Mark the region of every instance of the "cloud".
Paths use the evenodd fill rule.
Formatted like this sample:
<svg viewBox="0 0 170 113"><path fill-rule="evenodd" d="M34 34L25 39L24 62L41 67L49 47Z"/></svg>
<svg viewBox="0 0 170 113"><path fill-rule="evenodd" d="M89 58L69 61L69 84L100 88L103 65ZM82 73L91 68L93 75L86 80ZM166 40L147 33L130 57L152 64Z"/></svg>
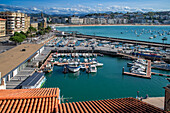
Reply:
<svg viewBox="0 0 170 113"><path fill-rule="evenodd" d="M102 6L104 4L98 4L98 6Z"/></svg>
<svg viewBox="0 0 170 113"><path fill-rule="evenodd" d="M0 4L0 11L18 11L26 13L38 13L42 11L45 13L50 14L79 14L96 13L113 12L124 12L122 13L129 12L141 12L158 11L164 11L160 9L161 10L157 10L150 8L133 8L126 6L104 6L101 4L97 4L97 5L92 7L80 5L64 8L62 8L54 7L41 9L36 7L28 8L23 7L15 6Z"/></svg>

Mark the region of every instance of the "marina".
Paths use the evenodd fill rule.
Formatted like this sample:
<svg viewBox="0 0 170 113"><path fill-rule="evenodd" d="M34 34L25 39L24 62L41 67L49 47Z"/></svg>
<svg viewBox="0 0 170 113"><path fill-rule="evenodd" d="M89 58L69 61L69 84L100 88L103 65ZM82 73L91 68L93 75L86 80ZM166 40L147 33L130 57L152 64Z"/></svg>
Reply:
<svg viewBox="0 0 170 113"><path fill-rule="evenodd" d="M127 97L131 96L135 98L136 96L136 92L140 90L140 96L144 96L143 97L147 94L151 97L159 96L163 96L164 94L164 89L161 87L165 85L169 82L164 78L166 77L152 75L152 79L146 79L130 76L122 75L122 67L126 66L127 64L130 60L128 60L120 58L113 57L105 55L106 56L102 57L98 56L97 59L98 61L103 63L104 65L103 66L98 68L96 73L86 73L86 71L81 71L74 73L69 73L71 72L64 74L63 71L63 67L61 66L54 66L53 72L49 73L46 74L46 76L47 80L43 86L44 88L47 87L55 87L57 86L64 90L61 91L61 95L64 95L64 97L72 97L72 99L68 99L69 102L80 101L96 99L111 98L114 96L116 98ZM163 71L152 70L152 72L163 73ZM128 71L128 68L125 68L125 71ZM99 95L96 97L95 93ZM170 72L166 72L167 74L169 73L170 75ZM100 88L96 88L97 85ZM120 89L121 86L121 91Z"/></svg>
<svg viewBox="0 0 170 113"><path fill-rule="evenodd" d="M26 1L16 0L3 0L0 4L0 95L0 113L132 113L165 113L170 112L170 12L169 8L170 2L157 0L144 0L140 1L130 0L110 0L106 1L88 0L35 0Z"/></svg>
<svg viewBox="0 0 170 113"><path fill-rule="evenodd" d="M117 77L119 76L122 80L120 80L124 83L126 79L127 80L134 79L138 81L139 80L143 81L144 80L148 81L146 86L150 84L148 80L154 81L159 79L157 78L160 77L159 80L163 80L165 82L160 82L158 83L163 84L167 83L166 79L164 77L158 76L153 76L151 75L157 74L161 74L161 72L164 76L164 71L160 72L154 69L151 70L152 66L150 65L152 65L151 60L161 60L169 59L168 54L166 58L160 57L162 58L158 58L154 56L150 56L145 58L145 59L152 59L148 61L146 71L146 75L142 75L129 72L128 73L129 68L125 68L124 70L124 74L131 75L132 77L133 78L126 76L122 75L122 66L123 68L127 62L131 59L132 60L143 60L144 58L143 56L136 55L132 55L131 53L133 49L129 49L130 47L134 48L138 47L139 52L140 50L144 48L148 48L147 52L151 52L156 50L156 48L158 48L162 50L164 50L166 55L166 48L165 50L161 47L151 46L152 48L146 45L136 46L136 45L132 43L133 45L127 43L123 43L123 44L119 42L112 43L112 41L101 41L97 39L86 39L85 37L77 38L77 39L71 36L66 37L66 39L61 41L59 37L58 39L60 40L55 39L58 43L54 44L52 51L53 55L52 56L65 62L66 63L57 62L53 62L54 65L53 72L49 73L46 73L47 80L43 87L52 87L57 85L55 84L50 82L49 84L48 80L55 79L55 77L59 78L57 86L61 87L65 89L66 91L61 92L61 94L67 97L72 97L67 101L73 102L71 101L79 100L83 97L79 95L84 95L85 91L83 91L76 86L76 85L80 84L79 82L83 83L81 87L89 86L87 90L91 89L90 91L93 92L90 87L94 86L92 84L88 86L84 80L85 79L89 84L89 79L95 80L93 79L99 76L103 78L103 72L108 72L104 74L105 76L111 78L112 78L114 74L116 78ZM68 63L67 62L68 58L79 59L79 57L81 61L81 58L86 59L91 57L92 56L97 56L97 60L104 64L101 68L97 68L97 72L93 73L87 73L87 68L88 63L82 63L86 69L86 71L78 71L73 73L68 71L64 72L67 68ZM105 63L104 58L107 62L107 58L115 59L119 59L125 58L124 65L118 66L114 68L116 66L114 66L109 63ZM152 93L149 90L145 91L143 90L146 89L139 86L143 89L142 90L138 89L138 90L142 91L142 96L148 94L152 97L153 96L162 96L163 92L158 95L158 92ZM118 94L111 91L110 93L105 95L105 96L101 94L101 97L106 97L108 98L110 94L114 95ZM74 90L72 91L78 90L81 92L77 94L69 92L70 90ZM128 97L127 92L126 95L125 95L119 92L120 95L116 97ZM119 71L120 72L116 72L113 74L108 74L107 76L107 73L114 73L110 70L116 70L117 67ZM72 41L68 41L64 42L67 38L70 40L75 40L73 44ZM95 97L91 96L89 97L85 96L87 98L92 99ZM169 77L167 76L169 72L166 71L165 77ZM97 90L99 91L101 90L103 86L99 85L101 88ZM96 44L92 46L93 42L93 40L94 40ZM70 87L68 86L72 86L72 88L66 89L64 88ZM113 86L107 86L109 90ZM59 45L62 41L64 45ZM105 66L109 67L107 71L105 67ZM118 87L117 88L121 85L116 83ZM152 86L154 90L154 86L153 83L151 86ZM70 95L71 96L67 95L64 94L69 93ZM76 83L72 84L74 80L74 83L76 79ZM51 44L51 42L56 43L52 41L48 43ZM134 94L130 94L135 96L136 96L135 93ZM111 66L114 69L110 69ZM112 83L107 82L111 85ZM88 81L86 77L90 78L88 79ZM147 78L148 79L143 79L143 78ZM67 37L71 37L70 39ZM133 83L133 87L134 89L134 85ZM121 81L117 79L116 79L116 80ZM114 58L117 57L119 58ZM104 60L99 60L102 59ZM81 81L83 80L84 82Z"/></svg>
<svg viewBox="0 0 170 113"><path fill-rule="evenodd" d="M92 38L83 37L81 37L74 35L64 35L68 33L57 32L56 31L56 36L47 41L44 45L43 51L32 61L28 63L28 67L33 67L34 71L31 75L37 72L40 73L45 73L45 79L40 79L41 77L38 78L36 82L32 83L28 82L24 83L26 85L19 84L23 81L18 81L17 87L29 88L34 87L59 87L63 89L61 93L62 97L68 97L68 102L79 101L84 101L83 96L88 100L96 99L95 93L99 93L98 94L104 90L106 93L101 93L97 99L110 98L114 95L115 98L126 97L136 97L136 92L141 90L141 96L145 96L147 94L152 97L153 96L163 96L163 91L162 87L168 82L165 78L169 77L169 72L160 67L155 70L154 65L155 65L154 61L164 61L167 65L170 58L169 55L169 46L168 44L163 47L159 44L150 46L147 44L142 44L138 41L140 44L131 43L126 40L126 42L106 40L108 39L93 38L93 36L89 36ZM153 90L151 91L147 88L149 84ZM99 88L94 90L95 86L99 86ZM125 67L127 64L132 66L130 67ZM26 81L29 80L29 75L26 79ZM124 72L121 71L124 66ZM81 91L76 94L77 90ZM92 92L89 94L87 94L88 91ZM39 85L35 85L36 83L40 83ZM132 60L132 63L128 62ZM120 86L122 89L120 92ZM155 90L158 88L160 90ZM107 87L107 90L104 88ZM139 63L143 63L142 65ZM41 82L37 81L41 80ZM129 75L131 76L124 76Z"/></svg>

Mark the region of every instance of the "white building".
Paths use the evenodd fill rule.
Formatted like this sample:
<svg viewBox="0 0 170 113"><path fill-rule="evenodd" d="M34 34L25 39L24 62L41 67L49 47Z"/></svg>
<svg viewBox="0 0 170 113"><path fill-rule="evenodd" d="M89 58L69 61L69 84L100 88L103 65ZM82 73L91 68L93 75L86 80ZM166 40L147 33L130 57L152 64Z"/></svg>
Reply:
<svg viewBox="0 0 170 113"><path fill-rule="evenodd" d="M72 24L83 24L83 18L76 17L72 17L69 19L69 23Z"/></svg>
<svg viewBox="0 0 170 113"><path fill-rule="evenodd" d="M113 19L108 19L108 24L115 24L115 20Z"/></svg>

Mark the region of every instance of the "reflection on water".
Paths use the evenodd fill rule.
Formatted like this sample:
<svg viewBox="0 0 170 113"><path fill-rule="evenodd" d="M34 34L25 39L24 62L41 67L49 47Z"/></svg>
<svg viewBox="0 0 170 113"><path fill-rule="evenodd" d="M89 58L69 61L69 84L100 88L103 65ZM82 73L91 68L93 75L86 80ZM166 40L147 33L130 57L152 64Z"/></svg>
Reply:
<svg viewBox="0 0 170 113"><path fill-rule="evenodd" d="M97 75L97 73L87 73L84 71L79 71L75 73L70 72L66 74L64 74L64 78L75 79L77 79L81 76L88 76L89 79L91 75L92 77ZM50 76L49 75L49 77L50 77Z"/></svg>
<svg viewBox="0 0 170 113"><path fill-rule="evenodd" d="M74 73L69 72L69 73L65 75L69 77L67 78L76 79L79 77L80 73L80 71L79 71L75 73Z"/></svg>

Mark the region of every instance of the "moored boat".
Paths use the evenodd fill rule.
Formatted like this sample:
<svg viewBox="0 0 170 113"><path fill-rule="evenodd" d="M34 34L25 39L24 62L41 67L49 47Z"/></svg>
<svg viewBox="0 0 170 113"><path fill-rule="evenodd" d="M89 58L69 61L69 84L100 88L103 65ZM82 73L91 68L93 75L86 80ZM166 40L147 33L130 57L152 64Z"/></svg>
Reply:
<svg viewBox="0 0 170 113"><path fill-rule="evenodd" d="M68 64L68 70L72 72L78 72L79 71L81 66L80 66L78 62L72 62Z"/></svg>
<svg viewBox="0 0 170 113"><path fill-rule="evenodd" d="M91 65L89 66L90 70L91 73L96 73L97 71L97 69L95 65Z"/></svg>

